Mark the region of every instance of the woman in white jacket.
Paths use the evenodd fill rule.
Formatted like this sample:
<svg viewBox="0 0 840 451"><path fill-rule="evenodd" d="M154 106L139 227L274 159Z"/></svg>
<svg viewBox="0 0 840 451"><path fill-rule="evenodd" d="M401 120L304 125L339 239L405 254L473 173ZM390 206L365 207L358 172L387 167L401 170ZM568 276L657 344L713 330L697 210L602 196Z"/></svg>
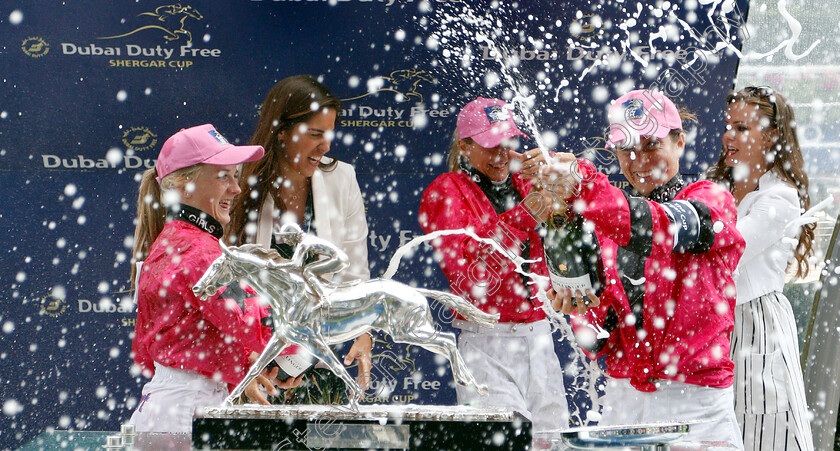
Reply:
<svg viewBox="0 0 840 451"><path fill-rule="evenodd" d="M735 273L737 296L731 354L735 365L735 408L746 450L813 450L811 429L809 425L795 320L790 303L782 293L788 262L795 256L796 275L807 275L815 227L812 223L800 228L798 222L801 212L809 208L808 180L796 134L793 110L781 94L767 87L750 87L729 95L722 154L709 177L728 186L738 205L737 227L746 241L746 248Z"/></svg>
<svg viewBox="0 0 840 451"><path fill-rule="evenodd" d="M310 76L298 75L283 79L270 90L261 108L259 124L250 142L265 147L266 156L260 161L244 165L240 179L242 191L232 209L230 235L240 243L255 243L274 248L287 258L292 257L293 249L283 241L281 231L284 224L294 222L305 232L329 241L338 246L349 258L349 265L334 274L318 274L334 283L368 279L367 238L368 231L363 201L353 166L325 156L330 149L337 117L341 111L340 101L323 85ZM371 337L364 335L356 339L345 360L346 365L358 359L360 380L370 371ZM321 258L314 254L310 259Z"/></svg>

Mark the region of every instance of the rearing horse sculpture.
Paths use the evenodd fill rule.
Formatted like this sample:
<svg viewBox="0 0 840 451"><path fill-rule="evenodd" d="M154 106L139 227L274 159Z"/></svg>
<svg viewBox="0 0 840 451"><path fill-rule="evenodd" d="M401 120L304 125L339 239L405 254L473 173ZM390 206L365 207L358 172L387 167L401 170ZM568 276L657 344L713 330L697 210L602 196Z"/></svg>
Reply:
<svg viewBox="0 0 840 451"><path fill-rule="evenodd" d="M451 363L454 380L459 384L473 387L481 394L487 394L487 387L477 383L457 350L454 333L436 330L426 296L430 297L453 309L470 321L482 326L491 327L497 322L499 316L483 312L461 297L449 293L412 287L392 280L378 279L334 286L327 284L325 294L326 302L320 305L306 289L306 283L298 271L283 266L284 261L275 250L267 251L259 245L244 245L240 247L227 247L220 241L222 253L212 264L193 288L194 293L203 300L233 282L244 280L260 295L260 299L269 303L274 329L272 336L259 358L251 367L247 375L230 394L224 404L229 405L243 393L245 387L284 349L292 343L301 346L323 362L342 379L350 392L350 406L356 410L363 391L329 347L330 344L348 341L372 329L388 333L395 342L417 345L447 358Z"/></svg>

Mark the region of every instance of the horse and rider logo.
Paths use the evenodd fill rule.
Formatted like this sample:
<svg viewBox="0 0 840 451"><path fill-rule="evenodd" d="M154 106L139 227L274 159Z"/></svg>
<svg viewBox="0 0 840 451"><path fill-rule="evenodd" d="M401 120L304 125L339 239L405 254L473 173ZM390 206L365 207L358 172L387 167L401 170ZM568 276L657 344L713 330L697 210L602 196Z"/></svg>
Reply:
<svg viewBox="0 0 840 451"><path fill-rule="evenodd" d="M375 93L384 92L392 92L396 93L396 102L406 102L413 99L418 103L424 103L424 97L418 90L422 82L434 83L432 76L426 70L404 69L393 71L387 76L374 77L372 85L375 86L379 83L382 83L379 87L372 91L362 95L355 97L344 99L341 101L349 101L363 98Z"/></svg>
<svg viewBox="0 0 840 451"><path fill-rule="evenodd" d="M180 40L183 36L188 44L192 44L192 34L186 28L185 22L189 19L202 20L203 16L200 12L191 6L183 6L179 3L157 7L153 12L144 12L137 15L137 17L151 17L152 23L141 26L129 32L118 35L102 37L97 39L119 39L146 30L156 30L163 33L163 38L168 41L173 41Z"/></svg>

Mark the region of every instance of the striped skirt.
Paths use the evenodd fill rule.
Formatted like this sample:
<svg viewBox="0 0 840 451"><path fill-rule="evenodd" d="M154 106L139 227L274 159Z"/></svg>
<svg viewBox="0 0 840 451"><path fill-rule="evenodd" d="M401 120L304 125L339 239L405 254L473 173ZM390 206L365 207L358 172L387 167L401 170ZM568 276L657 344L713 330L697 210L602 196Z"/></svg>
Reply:
<svg viewBox="0 0 840 451"><path fill-rule="evenodd" d="M790 303L784 295L778 292L773 292L736 307L731 356L735 364L735 411L741 430L746 450L813 450L813 442L806 402L795 320Z"/></svg>

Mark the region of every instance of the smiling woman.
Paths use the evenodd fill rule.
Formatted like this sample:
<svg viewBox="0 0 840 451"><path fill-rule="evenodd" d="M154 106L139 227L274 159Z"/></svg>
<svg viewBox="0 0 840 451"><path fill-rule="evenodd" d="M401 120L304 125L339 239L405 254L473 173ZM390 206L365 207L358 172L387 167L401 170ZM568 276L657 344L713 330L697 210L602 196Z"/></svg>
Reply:
<svg viewBox="0 0 840 451"><path fill-rule="evenodd" d="M685 133L680 133L677 138L667 136L663 138L649 137L641 137L640 142L637 146L630 148L617 148L615 152L623 174L631 185L639 194L646 196L657 187L670 180L679 173L679 161L685 146Z"/></svg>
<svg viewBox="0 0 840 451"><path fill-rule="evenodd" d="M569 415L562 375L563 367L552 345L551 330L536 289L519 274L507 255L465 235L451 234L432 241L440 261L441 269L449 281L451 291L464 297L484 312L500 314L499 325L489 329L476 327L457 315L453 325L461 330L458 340L458 348L479 383L488 385L489 397L479 396L476 392L456 386L458 404L511 408L533 422L534 432L569 428ZM531 200L542 199L541 188L526 178L536 175L545 159L540 149L533 149L521 154L513 150L517 137L527 137L515 124L511 106L502 100L479 97L465 105L459 113L448 159L449 172L439 175L423 192L418 219L426 234L443 230L473 230L476 236L497 240L498 246L528 261L521 269L548 277L537 219L544 220L549 210ZM522 160L517 171L511 172L512 159Z"/></svg>
<svg viewBox="0 0 840 451"><path fill-rule="evenodd" d="M777 449L814 450L799 353L796 324L791 304L783 292L788 262L792 263L798 276L805 276L809 269L807 259L813 252L814 224L796 225L801 213L810 207L809 185L798 140L794 113L785 96L769 87L749 87L729 95L723 146L719 161L711 170L710 177L728 187L735 197L738 215L737 227L746 240L746 249L739 263L736 280L737 298L731 353L735 366L735 406L746 450Z"/></svg>
<svg viewBox="0 0 840 451"><path fill-rule="evenodd" d="M578 174L564 174L567 183L550 185L567 205L581 205L573 211L592 223L601 251L605 279L610 281L600 297L600 303L593 303L586 312L572 311L573 326L581 344L592 343L590 326L610 332L585 350L592 359L604 358L607 379L600 426L678 421L694 422L686 439L693 441L724 441L740 449L743 445L733 405L733 363L728 354L734 318L733 272L745 246L737 227L733 195L710 181L684 182L679 173L679 160L686 144L681 115L673 102L657 91L634 90L614 100L609 110L610 142L616 146L622 172L634 188L628 194L611 185L605 174L596 174L591 165L577 165ZM578 180L593 179L578 190L571 190ZM568 294L548 294L566 305ZM575 159L571 154L557 154L558 159Z"/></svg>
<svg viewBox="0 0 840 451"><path fill-rule="evenodd" d="M637 193L646 197L655 189L670 181L679 174L680 162L686 143L686 135L682 128L683 122L696 122L696 116L684 109L680 109L673 102L663 103L660 121L666 126L655 129L651 135L640 134L652 123L657 123L656 119L644 119L640 115L641 123L630 127L622 125L629 123L624 119L639 114L634 108L627 108L628 103L637 102L641 100L634 98L613 105L610 111L611 120L616 120L610 130L610 141L615 144L615 151L622 173Z"/></svg>
<svg viewBox="0 0 840 451"><path fill-rule="evenodd" d="M195 175L183 189L180 203L194 207L208 214L224 226L230 222L230 210L233 200L241 191L238 185L238 178L239 172L236 165L217 166L213 165L201 165Z"/></svg>
<svg viewBox="0 0 840 451"><path fill-rule="evenodd" d="M304 234L312 234L335 244L350 258L347 264L333 270L336 255L310 255L300 269L316 273L306 280L319 297L325 284L369 279L367 252L368 229L362 195L352 166L326 156L332 145L336 120L341 111L341 102L323 85L306 74L284 78L270 90L262 106L259 121L250 143L262 146L267 150L266 158L244 165L240 182L242 193L234 204L230 233L232 242L255 243L274 248L285 258L293 257L297 243L288 241L290 235L284 232L289 224L297 224ZM357 339L347 356L346 365L358 359L360 380L370 371L371 336L364 335ZM314 357L299 354L292 346L278 362L294 377L311 367Z"/></svg>
<svg viewBox="0 0 840 451"><path fill-rule="evenodd" d="M228 287L205 301L198 301L191 288L221 253L219 243L225 225L229 223L231 203L240 191L237 181L237 164L260 159L264 153L262 146L233 146L211 124L180 130L163 144L155 169L145 171L138 197L138 213L133 255L139 269L139 276L131 276L136 294L137 314L132 349L135 361L144 375L152 378L142 389L141 400L131 418L138 432L190 432L195 411L200 406L219 404L227 397L229 383L233 386L243 379L251 361L264 349L271 331L259 322L268 313L242 289ZM254 382L245 392L252 401L267 404ZM258 380L273 392L273 383L264 377ZM277 385L288 386L301 381L291 381Z"/></svg>

